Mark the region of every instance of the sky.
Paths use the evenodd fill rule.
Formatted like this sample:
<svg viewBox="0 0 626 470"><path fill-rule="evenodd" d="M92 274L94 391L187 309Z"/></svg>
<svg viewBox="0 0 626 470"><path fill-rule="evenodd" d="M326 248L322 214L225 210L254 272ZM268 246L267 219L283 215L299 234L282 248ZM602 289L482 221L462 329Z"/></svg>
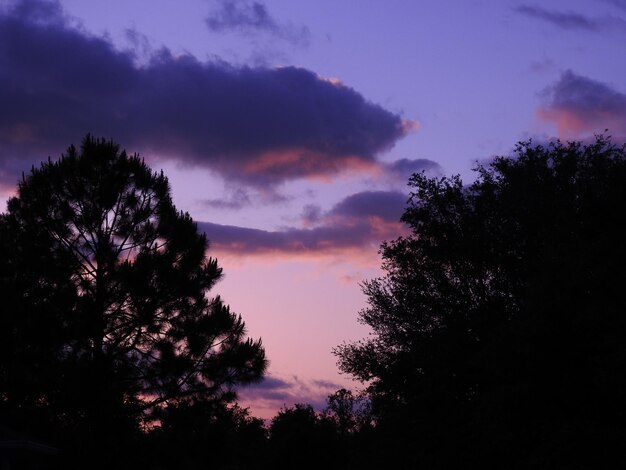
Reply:
<svg viewBox="0 0 626 470"><path fill-rule="evenodd" d="M57 158L71 144L78 144L87 133L113 140L168 176L177 208L188 211L212 243L208 255L217 257L226 275L214 290L245 320L250 337L262 338L271 364L265 382L240 391L241 401L254 415L269 419L281 407L304 402L322 406L327 395L342 387L357 390L362 386L337 370L333 347L365 337L370 331L356 321L358 312L367 305L359 283L380 275L379 244L407 233L399 220L410 194L406 183L412 173L423 171L431 177L459 174L467 184L474 179L473 167L496 156L511 154L516 142L583 139L605 131L618 143L626 141L626 0L551 0L542 2L498 0L359 0L185 0L0 0L0 201L12 196L21 174L48 157Z"/></svg>

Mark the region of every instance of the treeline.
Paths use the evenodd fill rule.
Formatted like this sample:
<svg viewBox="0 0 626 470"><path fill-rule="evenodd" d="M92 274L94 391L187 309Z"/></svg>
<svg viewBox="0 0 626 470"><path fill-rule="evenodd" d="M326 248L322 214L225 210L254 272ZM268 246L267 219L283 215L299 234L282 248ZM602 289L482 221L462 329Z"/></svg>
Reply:
<svg viewBox="0 0 626 470"><path fill-rule="evenodd" d="M599 136L591 143L518 144L514 156L500 157L477 167L477 180L466 186L459 177L430 178L418 173L410 178L411 197L403 217L412 234L381 245L383 276L362 284L368 303L358 320L372 328L372 336L336 347L340 370L363 382L363 397L344 390L329 397L327 408L319 413L306 403L282 410L266 425L235 405L236 387L261 379L266 364L262 343L245 338L243 320L207 293L222 273L214 260L205 257L206 240L197 234L190 217L173 209L164 176L152 174L138 158L125 156L114 144L86 138L80 153L73 148L58 162L48 162L25 178L0 221L0 278L3 302L0 333L0 416L5 424L38 434L63 450L55 462L65 468L83 466L243 469L253 468L544 469L626 468L626 295L626 147L614 145L609 137Z"/></svg>
<svg viewBox="0 0 626 470"><path fill-rule="evenodd" d="M370 468L372 454L367 450L377 445L373 434L374 427L367 401L356 397L348 390L339 390L328 398L327 408L317 413L311 405L299 404L281 409L268 423L249 416L248 411L235 406L213 408L198 403L173 410L167 410L167 416L159 428L143 437L146 448L143 454L149 458L144 463L152 468L173 469L227 468L233 469L352 468Z"/></svg>

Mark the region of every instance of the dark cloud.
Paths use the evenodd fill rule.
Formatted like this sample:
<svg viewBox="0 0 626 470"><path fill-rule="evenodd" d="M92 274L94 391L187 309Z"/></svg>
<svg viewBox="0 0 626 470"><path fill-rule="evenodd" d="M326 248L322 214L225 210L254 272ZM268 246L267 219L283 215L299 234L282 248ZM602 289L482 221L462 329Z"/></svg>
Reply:
<svg viewBox="0 0 626 470"><path fill-rule="evenodd" d="M383 188L393 190L406 187L409 179L415 173L425 173L429 176L435 177L443 175L443 171L441 167L437 162L427 159L408 159L405 158L391 162L378 162L371 176L364 180L373 188Z"/></svg>
<svg viewBox="0 0 626 470"><path fill-rule="evenodd" d="M614 30L626 32L626 22L623 18L607 15L600 17L592 17L569 11L565 12L561 11L548 10L538 6L524 4L514 8L515 11L526 16L544 21L563 29L568 30L580 30L592 32L604 32ZM612 2L619 6L624 3L617 0Z"/></svg>
<svg viewBox="0 0 626 470"><path fill-rule="evenodd" d="M135 59L144 62L148 62L155 51L148 37L135 28L129 28L125 30L125 38L130 46L130 52Z"/></svg>
<svg viewBox="0 0 626 470"><path fill-rule="evenodd" d="M0 12L0 14L8 14L18 19L25 20L34 23L38 23L44 25L51 25L49 24L61 25L68 20L64 13L59 1L55 0L46 1L44 0L16 0L7 2Z"/></svg>
<svg viewBox="0 0 626 470"><path fill-rule="evenodd" d="M266 407L274 409L285 406L292 406L297 403L302 403L311 404L315 409L320 410L324 408L326 404L327 397L343 387L339 384L326 380L303 380L296 376L286 379L269 376L260 383L241 388L239 392L240 397L240 401L254 403L255 407Z"/></svg>
<svg viewBox="0 0 626 470"><path fill-rule="evenodd" d="M385 191L365 191L349 196L334 206L329 215L331 218L338 217L344 220L365 219L371 217L375 217L388 222L395 222L399 221L408 200L407 196L399 192Z"/></svg>
<svg viewBox="0 0 626 470"><path fill-rule="evenodd" d="M342 388L343 387L339 384L326 380L313 380L312 383L318 387L336 391Z"/></svg>
<svg viewBox="0 0 626 470"><path fill-rule="evenodd" d="M271 31L277 28L275 20L271 17L266 8L262 3L258 2L249 3L235 0L223 0L219 2L220 9L207 18L206 22L210 29L216 31L221 31L235 29L241 29L245 30L250 29L254 30L258 29Z"/></svg>
<svg viewBox="0 0 626 470"><path fill-rule="evenodd" d="M389 191L368 191L349 196L337 204L329 211L322 215L316 213L304 222L308 225L313 218L318 224L310 228L287 228L282 230L272 231L203 222L198 223L199 230L205 232L211 243L212 250L221 253L226 253L238 256L261 254L311 255L330 254L346 250L361 250L368 247L377 247L385 240L396 238L403 233L403 226L398 222L408 199L405 194Z"/></svg>
<svg viewBox="0 0 626 470"><path fill-rule="evenodd" d="M233 181L268 188L290 179L328 176L353 169L365 170L377 166L376 155L390 148L411 129L411 125L397 115L367 101L353 89L320 77L308 70L293 67L273 68L234 67L220 62L201 62L189 55L175 56L165 48L153 54L145 65L136 65L133 52L116 50L107 39L92 36L68 24L56 2L29 0L15 3L0 12L0 168L13 168L7 161L20 158L25 167L50 155L56 156L71 143L77 143L88 131L97 136L112 137L124 147L148 156L155 155L210 169Z"/></svg>
<svg viewBox="0 0 626 470"><path fill-rule="evenodd" d="M419 173L423 171L428 173L441 174L441 168L438 163L427 159L401 159L384 165L384 169L387 175L405 184L413 173Z"/></svg>
<svg viewBox="0 0 626 470"><path fill-rule="evenodd" d="M320 222L322 217L322 210L320 206L313 204L308 204L303 207L302 216L303 221L307 225L316 224Z"/></svg>
<svg viewBox="0 0 626 470"><path fill-rule="evenodd" d="M266 188L258 191L251 190L251 188L234 188L226 186L224 190L224 197L201 200L200 203L207 207L214 209L230 211L235 211L254 206L273 205L284 204L293 198L274 190Z"/></svg>
<svg viewBox="0 0 626 470"><path fill-rule="evenodd" d="M252 201L248 192L240 188L236 190L231 194L229 198L215 199L210 199L203 202L209 207L220 209L224 209L237 210L251 205Z"/></svg>
<svg viewBox="0 0 626 470"><path fill-rule="evenodd" d="M253 398L276 401L288 401L292 396L294 387L294 383L290 382L271 376L267 376L263 381L245 388L243 394L249 399Z"/></svg>
<svg viewBox="0 0 626 470"><path fill-rule="evenodd" d="M198 222L199 230L205 232L210 240L212 250L222 253L228 253L240 256L255 254L279 253L300 254L305 254L328 252L339 249L346 249L363 246L369 243L374 243L371 225L364 221L357 225L325 226L308 229L291 228L278 231L271 231L205 222Z"/></svg>
<svg viewBox="0 0 626 470"><path fill-rule="evenodd" d="M310 31L304 26L296 27L288 23L279 23L269 12L264 4L260 2L249 2L242 0L220 0L218 3L219 7L206 19L206 24L211 31L220 32L236 31L241 33L264 32L297 45L308 45L310 38Z"/></svg>
<svg viewBox="0 0 626 470"><path fill-rule="evenodd" d="M537 112L542 119L555 123L561 136L571 137L591 132L600 133L607 129L616 136L626 136L626 95L608 85L574 73L566 70L555 84L546 90L546 104Z"/></svg>
<svg viewBox="0 0 626 470"><path fill-rule="evenodd" d="M605 0L605 2L612 4L618 7L619 8L626 10L626 0Z"/></svg>
<svg viewBox="0 0 626 470"><path fill-rule="evenodd" d="M533 18L543 20L564 29L580 29L594 31L598 30L599 26L597 21L580 14L572 12L562 12L547 10L541 7L524 4L513 8L517 12Z"/></svg>

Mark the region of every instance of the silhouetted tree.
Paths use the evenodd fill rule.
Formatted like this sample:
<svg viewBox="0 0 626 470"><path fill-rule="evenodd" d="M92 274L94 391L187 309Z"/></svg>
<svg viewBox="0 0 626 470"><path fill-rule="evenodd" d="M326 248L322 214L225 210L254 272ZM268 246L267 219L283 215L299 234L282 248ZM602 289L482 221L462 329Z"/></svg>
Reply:
<svg viewBox="0 0 626 470"><path fill-rule="evenodd" d="M372 420L370 404L366 398L362 396L356 395L351 391L346 389L340 389L333 394L328 396L327 401L327 406L324 411L324 415L333 420L335 423L339 433L343 437L361 432L372 426Z"/></svg>
<svg viewBox="0 0 626 470"><path fill-rule="evenodd" d="M173 403L159 410L160 427L151 433L150 440L153 449L147 453L153 460L146 465L150 468L165 469L253 469L264 468L267 446L267 431L261 419L251 417L247 410L236 405L228 406L222 402L197 400Z"/></svg>
<svg viewBox="0 0 626 470"><path fill-rule="evenodd" d="M114 440L150 421L154 410L181 400L219 400L231 398L233 387L260 379L267 365L261 341L246 340L244 322L217 297L207 296L222 272L215 259L206 257L207 242L188 214L175 210L165 175L153 173L140 158L121 152L115 143L86 137L79 152L73 146L57 161L47 161L24 178L0 220L0 286L4 303L0 317L0 406L9 416L13 410L38 410L93 443Z"/></svg>
<svg viewBox="0 0 626 470"><path fill-rule="evenodd" d="M375 432L370 401L362 394L354 394L351 390L341 389L327 397L327 405L320 415L332 423L335 429L334 435L335 441L334 446L336 450L332 465L327 468L350 469L384 468L387 463L373 458L372 449L377 449L380 445Z"/></svg>
<svg viewBox="0 0 626 470"><path fill-rule="evenodd" d="M318 412L309 404L299 404L281 409L272 420L269 429L268 457L265 462L268 468L304 468L351 469L374 468L369 450L378 444L374 441L373 428L369 403L364 397L345 389L341 389L327 397L327 405L323 410Z"/></svg>
<svg viewBox="0 0 626 470"><path fill-rule="evenodd" d="M316 412L310 404L297 404L294 406L281 409L271 422L269 430L271 458L269 468L287 469L298 468L339 468L336 464L337 448L337 429L335 423L325 415Z"/></svg>
<svg viewBox="0 0 626 470"><path fill-rule="evenodd" d="M372 328L373 337L336 348L340 369L367 383L376 418L379 441L388 464L406 468L459 468L470 463L488 468L602 468L626 464L620 448L626 440L626 296L626 155L625 149L600 136L591 144L556 142L544 147L529 142L518 144L515 157L500 157L477 169L477 181L465 187L459 177L429 178L417 173L409 180L413 193L402 219L411 228L412 235L381 245L385 276L362 284L370 306L359 312L360 321Z"/></svg>

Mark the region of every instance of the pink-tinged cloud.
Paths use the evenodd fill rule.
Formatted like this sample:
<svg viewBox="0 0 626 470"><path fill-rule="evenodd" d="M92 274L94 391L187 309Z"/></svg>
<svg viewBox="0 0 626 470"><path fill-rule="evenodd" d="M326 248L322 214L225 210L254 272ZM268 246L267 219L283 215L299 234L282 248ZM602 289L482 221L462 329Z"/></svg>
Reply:
<svg viewBox="0 0 626 470"><path fill-rule="evenodd" d="M198 223L199 230L205 232L211 243L211 250L219 254L226 254L239 257L255 255L267 255L308 256L333 255L344 252L359 252L366 248L377 248L383 241L393 239L405 233L406 229L399 221L407 202L407 195L392 191L367 191L352 195L335 205L330 211L323 213L316 207L310 206L305 207L304 222L305 228L296 227L272 231L203 222Z"/></svg>
<svg viewBox="0 0 626 470"><path fill-rule="evenodd" d="M620 138L626 135L626 94L616 90L609 85L576 74L570 71L566 71L561 76L559 80L547 90L547 103L536 112L539 118L556 126L560 137L567 138L575 138L592 133L602 133L608 129L609 133Z"/></svg>
<svg viewBox="0 0 626 470"><path fill-rule="evenodd" d="M324 380L305 380L296 376L286 379L268 376L262 382L239 389L238 394L238 400L241 405L251 408L254 415L265 419L273 417L280 408L292 406L297 403L309 404L319 411L325 408L327 397L343 387L342 385Z"/></svg>
<svg viewBox="0 0 626 470"><path fill-rule="evenodd" d="M439 176L442 171L440 165L432 160L424 159L402 159L387 163L383 162L364 162L354 157L342 160L343 167L337 167L336 173L351 171L370 175L379 183L387 183L393 188L406 186L411 174L424 172L432 176ZM257 192L254 196L246 189L240 187L233 190L221 198L203 200L204 205L212 208L232 211L241 209L256 204L272 204L285 202L286 197L274 191ZM325 178L322 172L311 167L308 179ZM321 216L321 209L306 205L305 210L312 210ZM310 228L311 217L305 217L305 221ZM309 167L315 162L308 162ZM281 161L278 159L275 163Z"/></svg>
<svg viewBox="0 0 626 470"><path fill-rule="evenodd" d="M257 182L270 183L274 181L281 181L289 179L304 178L311 180L327 180L331 177L343 173L355 173L372 174L377 172L378 164L372 159L364 159L362 155L336 155L330 159L326 152L315 151L304 148L293 148L289 149L273 150L257 154L255 158L243 163L239 161L224 162L222 172L234 180L242 180L248 182Z"/></svg>
<svg viewBox="0 0 626 470"><path fill-rule="evenodd" d="M327 178L343 171L371 171L379 155L412 130L414 124L368 101L356 91L340 83L322 78L308 70L294 67L274 68L235 67L222 62L202 62L189 55L176 56L164 48L153 54L145 65L138 64L133 51L120 51L106 38L92 36L73 26L64 16L58 2L51 0L19 0L0 8L0 170L4 179L19 177L12 172L16 160L24 170L51 154L54 158L72 143L78 144L87 132L115 140L130 151L138 151L149 158L156 155L214 171L229 180L262 188L269 188L289 180L301 178Z"/></svg>

